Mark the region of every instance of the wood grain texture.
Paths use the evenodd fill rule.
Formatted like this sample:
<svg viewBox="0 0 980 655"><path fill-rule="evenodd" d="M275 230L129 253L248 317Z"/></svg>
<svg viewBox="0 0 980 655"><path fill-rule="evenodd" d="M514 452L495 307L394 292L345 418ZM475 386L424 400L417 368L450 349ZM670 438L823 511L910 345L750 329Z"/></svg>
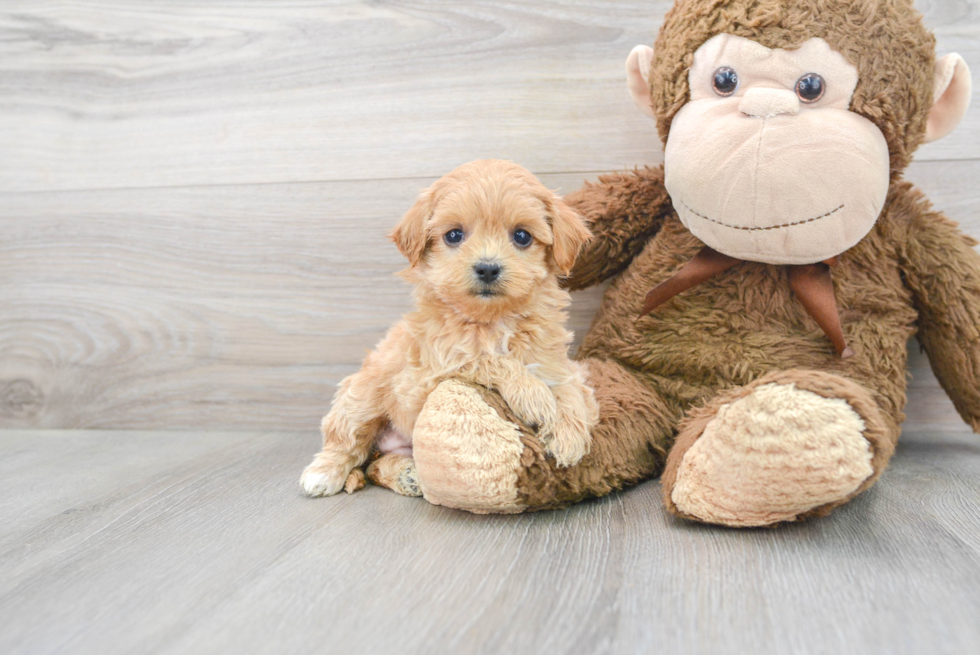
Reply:
<svg viewBox="0 0 980 655"><path fill-rule="evenodd" d="M336 382L357 369L364 354L409 307L409 287L394 275L405 263L385 234L431 178L405 180L15 194L0 195L0 367L0 427L178 429L190 428L295 430L314 429L330 401ZM965 231L980 237L976 180L980 178L980 162L918 162L909 174L951 216L962 219ZM960 420L930 371L926 359L913 349L909 425L959 424ZM580 337L586 331L602 294L599 288L576 294L570 323ZM542 175L547 185L567 193L581 185L583 175Z"/></svg>
<svg viewBox="0 0 980 655"><path fill-rule="evenodd" d="M481 157L511 158L540 173L601 171L660 161L662 153L652 124L633 107L625 88L623 64L633 45L652 42L669 0L560 0L549 2L288 2L226 0L156 3L116 0L65 3L40 0L4 0L0 16L0 191L20 191L263 183L438 176L464 161ZM937 37L940 52L957 51L980 72L980 6L974 1L917 2ZM923 147L919 161L975 158L980 135L980 112L971 113L954 137Z"/></svg>
<svg viewBox="0 0 980 655"><path fill-rule="evenodd" d="M827 518L773 530L729 530L684 523L665 514L656 481L564 511L514 516L477 516L437 507L371 486L355 495L313 500L301 496L296 477L318 445L311 434L0 431L0 651L7 653L297 653L720 653L961 654L980 652L980 442L964 430L906 434L889 470L874 489Z"/></svg>

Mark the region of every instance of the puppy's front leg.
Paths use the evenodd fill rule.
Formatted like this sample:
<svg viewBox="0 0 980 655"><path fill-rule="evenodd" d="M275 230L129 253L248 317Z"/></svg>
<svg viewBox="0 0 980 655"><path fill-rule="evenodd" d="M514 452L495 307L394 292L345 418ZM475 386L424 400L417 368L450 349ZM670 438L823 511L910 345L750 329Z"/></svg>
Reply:
<svg viewBox="0 0 980 655"><path fill-rule="evenodd" d="M385 419L379 415L380 393L376 377L366 368L343 381L330 411L322 420L323 449L303 472L300 482L307 494L311 496L323 496L336 494L343 489L348 476L353 469L366 461L372 444Z"/></svg>
<svg viewBox="0 0 980 655"><path fill-rule="evenodd" d="M599 410L592 391L584 382L580 375L576 374L570 382L553 388L556 399L558 418L553 438L545 441L546 448L555 458L559 466L565 467L577 464L591 449L591 430L598 422Z"/></svg>
<svg viewBox="0 0 980 655"><path fill-rule="evenodd" d="M485 362L484 371L486 379L476 381L487 386L497 389L503 399L519 418L530 427L535 428L542 439L546 441L553 435L557 421L556 396L544 381L530 373L524 365L511 358L494 358Z"/></svg>

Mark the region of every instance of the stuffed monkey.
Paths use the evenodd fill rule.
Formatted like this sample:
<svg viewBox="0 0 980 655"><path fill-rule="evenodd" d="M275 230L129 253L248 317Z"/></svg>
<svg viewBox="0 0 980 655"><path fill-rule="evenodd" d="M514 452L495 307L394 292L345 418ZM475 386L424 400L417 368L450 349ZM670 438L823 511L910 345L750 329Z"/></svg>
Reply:
<svg viewBox="0 0 980 655"><path fill-rule="evenodd" d="M565 199L590 221L595 238L580 255L567 286L577 290L613 278L579 353L601 409L591 451L578 465L560 469L493 391L448 381L430 397L414 431L415 461L422 491L430 502L481 512L514 512L562 506L661 474L666 508L680 517L728 526L760 526L825 514L870 487L886 467L900 433L906 396L906 343L915 335L929 356L933 369L964 420L980 432L980 259L975 244L901 176L918 145L947 135L962 118L970 97L970 74L959 55L935 58L935 43L909 0L860 1L804 0L679 0L668 14L653 48L637 47L627 61L629 89L638 107L654 119L665 146L665 165L606 176Z"/></svg>

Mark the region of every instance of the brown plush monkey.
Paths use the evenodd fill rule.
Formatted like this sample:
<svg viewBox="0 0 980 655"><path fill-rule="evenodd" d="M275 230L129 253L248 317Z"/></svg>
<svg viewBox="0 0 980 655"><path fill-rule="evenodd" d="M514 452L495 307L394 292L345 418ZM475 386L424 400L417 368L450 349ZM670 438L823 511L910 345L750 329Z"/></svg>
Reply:
<svg viewBox="0 0 980 655"><path fill-rule="evenodd" d="M636 48L627 62L630 89L639 107L655 119L665 145L665 166L603 177L565 199L590 220L596 237L577 262L568 285L575 290L614 278L579 354L601 407L591 453L575 467L560 469L492 391L447 381L432 395L415 427L415 458L422 490L429 501L480 512L512 512L561 506L663 473L664 502L675 515L730 526L766 525L827 512L870 487L886 467L900 432L905 400L906 342L915 335L928 354L937 376L965 421L980 432L980 259L972 241L900 176L918 145L951 132L966 110L970 93L969 70L956 54L935 60L933 38L908 0L860 1L808 0L680 0L667 16L654 48Z"/></svg>

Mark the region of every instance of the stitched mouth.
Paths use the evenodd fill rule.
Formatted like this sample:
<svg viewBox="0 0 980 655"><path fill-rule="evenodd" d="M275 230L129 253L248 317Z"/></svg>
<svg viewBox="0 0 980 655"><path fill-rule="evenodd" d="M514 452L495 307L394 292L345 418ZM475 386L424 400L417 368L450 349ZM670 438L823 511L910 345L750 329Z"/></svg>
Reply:
<svg viewBox="0 0 980 655"><path fill-rule="evenodd" d="M761 231L785 228L814 222L828 217L834 214L843 208L843 204L828 212L818 216L798 221L786 223L778 225L763 227L752 227L732 225L706 216L694 210L685 203L681 203L686 209L695 215L710 222L733 229L749 231Z"/></svg>

